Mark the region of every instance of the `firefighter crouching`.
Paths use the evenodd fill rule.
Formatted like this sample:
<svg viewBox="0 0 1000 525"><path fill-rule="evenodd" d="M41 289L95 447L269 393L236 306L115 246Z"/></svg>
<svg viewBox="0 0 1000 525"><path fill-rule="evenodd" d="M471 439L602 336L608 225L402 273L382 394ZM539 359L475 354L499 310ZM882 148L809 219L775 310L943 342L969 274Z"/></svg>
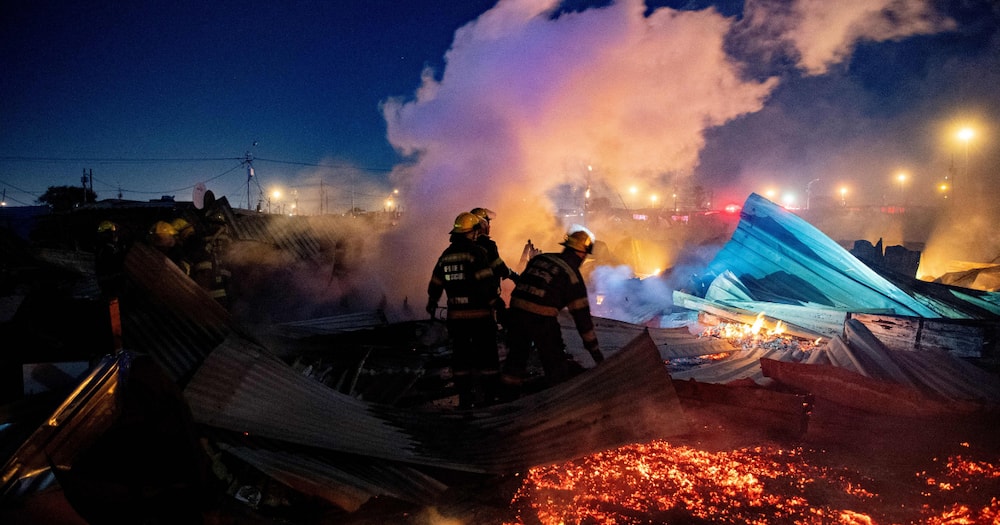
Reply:
<svg viewBox="0 0 1000 525"><path fill-rule="evenodd" d="M594 237L584 229L569 232L561 244L565 248L559 253L542 253L531 258L522 272L511 295L507 340L508 352L504 365L504 384L519 385L526 377L528 356L532 346L538 351L544 370L546 383L550 386L566 380L574 373L574 366L579 367L566 352L557 315L564 308L568 308L584 346L596 364L603 361L590 311L586 286L579 268L582 263L593 250Z"/></svg>
<svg viewBox="0 0 1000 525"><path fill-rule="evenodd" d="M482 230L481 221L476 215L466 212L457 216L450 234L450 244L442 253L435 265L428 287L428 300L426 311L434 318L442 292L447 295L447 330L452 343L452 369L455 386L458 391L460 408L470 408L492 404L496 398L499 373L499 359L496 339L497 327L493 314L493 301L497 300L496 288L487 252L475 242Z"/></svg>

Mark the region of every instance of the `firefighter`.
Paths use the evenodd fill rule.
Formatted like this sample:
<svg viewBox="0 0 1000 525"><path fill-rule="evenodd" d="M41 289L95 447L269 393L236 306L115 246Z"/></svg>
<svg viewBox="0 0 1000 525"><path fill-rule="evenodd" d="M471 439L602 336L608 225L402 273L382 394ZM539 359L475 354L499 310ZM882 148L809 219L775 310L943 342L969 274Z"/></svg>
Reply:
<svg viewBox="0 0 1000 525"><path fill-rule="evenodd" d="M97 281L103 295L110 300L120 296L124 279L124 262L126 253L119 225L109 220L104 220L97 225L97 240L95 252L95 272Z"/></svg>
<svg viewBox="0 0 1000 525"><path fill-rule="evenodd" d="M473 209L470 213L480 218L482 230L475 242L485 249L488 255L489 265L493 273L493 281L496 292L495 309L495 320L506 328L506 305L500 297L501 290L500 286L502 279L508 279L516 283L518 274L510 269L500 255L496 242L490 237L491 227L491 222L497 215L491 210L482 207Z"/></svg>
<svg viewBox="0 0 1000 525"><path fill-rule="evenodd" d="M493 275L486 250L475 243L482 230L482 221L473 213L465 212L456 217L450 236L450 244L442 253L435 265L428 287L428 299L426 310L434 319L442 293L447 294L447 328L452 344L452 370L460 408L471 408L492 403L499 377L499 359L496 341L497 326L493 316L494 302L497 298Z"/></svg>
<svg viewBox="0 0 1000 525"><path fill-rule="evenodd" d="M194 237L198 242L192 249L192 279L208 292L212 298L226 308L230 307L229 292L231 273L223 264L223 258L231 240L225 216L216 206L208 208L206 203L204 219L205 230L203 235Z"/></svg>
<svg viewBox="0 0 1000 525"><path fill-rule="evenodd" d="M511 295L507 340L508 352L504 365L503 382L509 385L521 385L527 374L527 362L532 345L537 349L544 371L546 385L555 385L569 378L579 366L566 352L557 315L562 309L567 308L586 349L596 364L603 361L590 311L587 289L579 268L593 249L594 239L591 233L582 227L568 233L561 245L565 248L559 253L542 253L529 260Z"/></svg>
<svg viewBox="0 0 1000 525"><path fill-rule="evenodd" d="M104 220L97 225L97 240L95 250L95 275L103 299L107 302L108 321L110 329L110 349L114 352L118 352L122 347L122 338L120 308L119 299L124 292L126 279L125 264L127 249L123 234L119 225L109 220Z"/></svg>
<svg viewBox="0 0 1000 525"><path fill-rule="evenodd" d="M152 245L161 251L166 253L173 249L177 243L177 232L169 222L160 220L155 222L150 228L148 233L149 241Z"/></svg>

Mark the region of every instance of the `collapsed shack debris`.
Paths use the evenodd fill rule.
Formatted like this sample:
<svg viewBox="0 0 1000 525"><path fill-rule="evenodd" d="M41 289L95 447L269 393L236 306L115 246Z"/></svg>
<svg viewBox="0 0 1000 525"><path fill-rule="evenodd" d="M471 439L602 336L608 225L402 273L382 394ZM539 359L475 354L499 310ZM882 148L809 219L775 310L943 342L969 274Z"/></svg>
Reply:
<svg viewBox="0 0 1000 525"><path fill-rule="evenodd" d="M763 359L804 364L831 364L877 380L893 381L957 403L967 401L992 405L1000 404L1000 393L995 374L983 371L996 363L1000 324L997 294L927 283L889 271L877 273L799 217L757 195L749 196L733 236L712 261L702 285L703 297L679 291L674 293L674 303L724 321L747 323L760 316L772 326L784 322L787 335L815 339L817 348L807 353L760 347L738 352L730 359L673 374L676 379L692 378L721 383L740 379L765 380L758 361Z"/></svg>
<svg viewBox="0 0 1000 525"><path fill-rule="evenodd" d="M123 330L127 347L141 345L143 360L162 370L168 382L182 389L205 454L226 461L222 469L215 460L215 473L253 471L296 492L348 511L377 496L424 504L433 502L447 487L447 480L460 474L495 477L629 443L673 436L688 431L679 403L655 342L641 327L629 331L630 340L607 338L612 354L599 369L586 372L560 385L506 404L470 412L377 404L344 395L296 370L239 327L212 298L158 252L138 243L125 258L130 294L123 298ZM48 457L60 456L59 477L73 480L75 459L105 443L107 430L120 423L116 408L136 389L114 387L129 378L129 349L105 360L64 405L73 409L43 420L34 437L25 441L3 469L3 493L5 504L53 483ZM225 491L248 503L261 501L240 481L227 481ZM133 440L135 456L157 453L144 447L145 439ZM86 425L89 414L104 414ZM154 468L144 475L155 478L158 473Z"/></svg>
<svg viewBox="0 0 1000 525"><path fill-rule="evenodd" d="M822 447L830 437L860 448L854 434L897 427L871 424L891 419L887 410L903 408L910 432L929 421L899 404L884 408L863 390L842 388L845 383L800 382L793 374L765 378L758 349L739 348L724 339L694 336L686 329L659 329L595 318L599 337L609 357L606 363L559 390L527 396L517 402L467 413L426 407L435 397L449 394L443 377L448 349L431 322L387 324L378 313L281 323L270 333L250 333L157 252L139 246L127 259L130 294L122 300L124 347L147 354L183 392L198 421L193 427L211 464L219 497L271 515L279 509L357 514L379 504L387 508L442 503L462 487L468 492L510 478L506 473L611 446L671 435L679 444L728 433L748 443L755 437L800 440ZM870 373L881 387L892 378L925 377L940 387L965 382L961 366L942 380L941 368L954 365L955 355L934 354L939 363L926 362L924 350L886 357L867 353L898 351L877 347L864 332L864 315L877 316L888 334L899 334L895 323L924 322L913 340L926 344L937 329L921 315L901 315L887 306L860 308L802 300L784 305L781 293L771 293L763 285L783 282L781 278L757 278L729 289L747 288L745 304L698 298L721 318L753 319L762 303L772 322L797 315L794 329L810 339L820 331L826 341L809 350L776 344L772 355L807 363L837 362L845 382ZM19 453L19 475L5 467L1 509L57 481L44 455ZM74 424L82 431L74 448L102 438L98 419L50 417L51 409L34 421L39 431L62 433ZM959 395L938 393L930 396L955 395L959 406L989 407L990 389ZM561 319L569 353L588 363L570 320ZM102 396L85 395L65 402L83 413L101 408L92 404ZM988 312L988 297L947 291L971 305ZM710 380L705 374L711 367L729 367L729 373ZM859 392L853 408L836 396L849 391ZM103 396L106 410L129 389L115 389L116 396ZM696 359L724 356L708 365L690 366ZM137 458L156 453L138 441ZM44 450L44 443L31 437L22 444ZM823 312L822 319L808 323L810 309ZM958 307L935 295L931 305ZM982 329L981 318L957 320ZM65 448L60 461L68 466L72 448ZM982 348L989 349L989 331L982 330ZM115 385L102 364L98 376ZM72 483L72 468L58 475ZM752 299L764 289L767 301ZM347 514L338 514L340 523L351 521ZM390 371L403 371L389 382ZM905 347L906 337L892 338ZM885 441L899 438L887 431ZM48 420L67 426L48 427ZM876 347L857 350L858 343ZM362 327L348 335L343 329ZM945 344L952 338L941 331ZM644 411L653 421L638 417Z"/></svg>

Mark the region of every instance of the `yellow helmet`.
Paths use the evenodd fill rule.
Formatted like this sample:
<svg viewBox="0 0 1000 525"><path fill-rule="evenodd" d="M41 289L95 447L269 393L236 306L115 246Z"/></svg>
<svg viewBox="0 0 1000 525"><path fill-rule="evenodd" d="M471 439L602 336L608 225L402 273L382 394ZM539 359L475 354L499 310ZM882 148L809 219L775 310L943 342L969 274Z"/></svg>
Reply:
<svg viewBox="0 0 1000 525"><path fill-rule="evenodd" d="M496 216L495 212L486 208L480 208L474 208L470 213L488 222L493 220Z"/></svg>
<svg viewBox="0 0 1000 525"><path fill-rule="evenodd" d="M176 242L176 236L177 232L171 224L164 221L157 221L149 230L150 239L154 246L166 248L172 247Z"/></svg>
<svg viewBox="0 0 1000 525"><path fill-rule="evenodd" d="M176 231L180 232L188 228L193 227L185 219L181 218L175 218L170 224Z"/></svg>
<svg viewBox="0 0 1000 525"><path fill-rule="evenodd" d="M194 232L194 228L189 222L182 218L176 218L170 223L171 225L180 237L185 238L190 237Z"/></svg>
<svg viewBox="0 0 1000 525"><path fill-rule="evenodd" d="M590 232L584 229L581 229L568 233L564 241L559 244L571 249L589 254L593 253L594 237Z"/></svg>
<svg viewBox="0 0 1000 525"><path fill-rule="evenodd" d="M450 232L451 234L462 233L467 233L475 229L480 227L480 217L468 212L463 212L456 217L453 228Z"/></svg>
<svg viewBox="0 0 1000 525"><path fill-rule="evenodd" d="M97 231L99 233L112 233L117 231L117 226L113 221L105 220L98 224Z"/></svg>

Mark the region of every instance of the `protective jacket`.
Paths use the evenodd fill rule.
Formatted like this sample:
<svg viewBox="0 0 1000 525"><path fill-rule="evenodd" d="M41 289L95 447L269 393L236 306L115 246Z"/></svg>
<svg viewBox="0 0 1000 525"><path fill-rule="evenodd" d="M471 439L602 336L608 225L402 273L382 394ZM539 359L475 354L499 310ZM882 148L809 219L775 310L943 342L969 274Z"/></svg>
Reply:
<svg viewBox="0 0 1000 525"><path fill-rule="evenodd" d="M531 258L511 294L510 308L545 317L555 318L563 308L568 308L586 350L592 352L599 347L590 310L586 286L579 268L582 260L570 251L560 253L544 253Z"/></svg>
<svg viewBox="0 0 1000 525"><path fill-rule="evenodd" d="M488 255L484 249L466 236L453 233L450 246L444 250L434 267L428 287L428 310L435 308L443 292L447 292L448 320L462 319L493 318L493 303L498 298L493 284L494 274L489 266Z"/></svg>
<svg viewBox="0 0 1000 525"><path fill-rule="evenodd" d="M496 242L486 235L480 235L475 242L484 249L488 255L488 263L493 273L493 281L499 289L501 279L509 279L516 280L517 275L511 270L500 256Z"/></svg>

